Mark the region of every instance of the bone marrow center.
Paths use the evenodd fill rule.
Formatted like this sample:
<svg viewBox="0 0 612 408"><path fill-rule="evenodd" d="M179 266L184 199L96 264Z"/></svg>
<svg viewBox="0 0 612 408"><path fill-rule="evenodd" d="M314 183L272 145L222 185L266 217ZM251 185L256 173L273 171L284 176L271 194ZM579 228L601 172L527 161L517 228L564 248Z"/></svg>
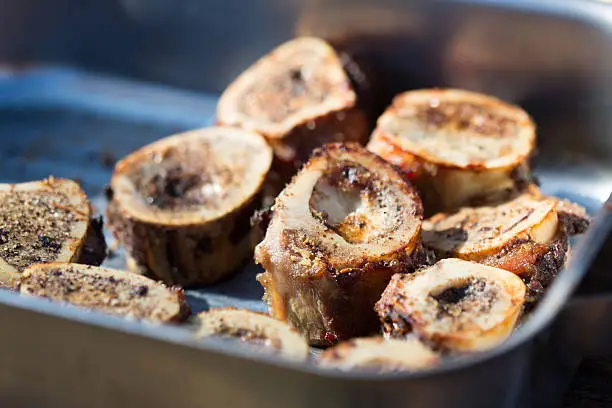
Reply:
<svg viewBox="0 0 612 408"><path fill-rule="evenodd" d="M389 217L389 207L384 196L384 190L379 187L368 170L354 163L341 163L319 178L314 187L309 202L310 211L313 217L347 241L354 244L367 242L380 235L386 229L384 225L376 221Z"/></svg>
<svg viewBox="0 0 612 408"><path fill-rule="evenodd" d="M227 189L238 175L231 167L216 160L209 146L204 143L196 149L175 146L153 154L153 160L140 162L131 173L130 177L142 199L146 204L161 210L187 210L204 205L211 207L220 206L224 200Z"/></svg>

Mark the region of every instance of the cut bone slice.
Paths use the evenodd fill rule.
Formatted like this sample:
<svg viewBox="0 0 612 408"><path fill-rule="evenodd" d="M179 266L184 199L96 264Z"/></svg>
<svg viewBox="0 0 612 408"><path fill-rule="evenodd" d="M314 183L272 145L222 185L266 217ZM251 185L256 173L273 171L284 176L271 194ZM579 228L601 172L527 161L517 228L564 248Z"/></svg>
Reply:
<svg viewBox="0 0 612 408"><path fill-rule="evenodd" d="M92 210L85 194L77 183L70 180L50 178L46 180L19 184L0 184L0 287L13 287L15 279L19 278L24 269L35 263L56 262L80 262L98 265L105 259L106 249L100 220L92 218Z"/></svg>
<svg viewBox="0 0 612 408"><path fill-rule="evenodd" d="M257 246L255 258L267 271L258 278L265 288L272 315L281 321L288 321L305 335L311 344L330 345L340 340L371 333L378 328L376 316L372 309L393 273L409 271L420 261L419 237L422 215L421 203L413 188L392 166L355 144L330 144L316 151L311 159L277 198L264 241Z"/></svg>
<svg viewBox="0 0 612 408"><path fill-rule="evenodd" d="M524 183L529 174L526 161L532 152L535 144L535 125L527 114L521 109L495 98L471 92L452 89L426 89L402 93L395 97L392 104L379 119L368 149L401 168L413 178L423 197L425 208L432 211L447 210L498 196Z"/></svg>
<svg viewBox="0 0 612 408"><path fill-rule="evenodd" d="M367 122L365 114L357 107L357 96L339 57L331 46L321 39L313 38L298 38L281 45L262 58L238 77L224 92L218 104L217 117L220 124L236 126L261 133L268 140L280 162L299 164L307 159L314 148L328 142L356 141L365 142L367 135Z"/></svg>
<svg viewBox="0 0 612 408"><path fill-rule="evenodd" d="M190 310L180 290L168 289L163 285L142 276L127 272L77 264L64 264L53 263L33 265L24 272L20 282L19 289L22 294L32 295L47 298L53 301L69 303L78 306L111 314L161 323L168 322L179 322L184 320L190 315Z"/></svg>
<svg viewBox="0 0 612 408"><path fill-rule="evenodd" d="M445 349L457 351L479 351L491 348L505 340L511 333L521 312L525 297L526 289L524 283L515 275L502 269L457 259L446 259L414 274L395 274L376 307L386 334L395 337L400 337L412 333L424 340Z"/></svg>
<svg viewBox="0 0 612 408"><path fill-rule="evenodd" d="M272 162L272 152L261 135L234 128L213 127L188 132L163 139L140 149L118 163L111 181L113 196L107 212L110 227L116 237L126 248L131 258L130 264L165 283L186 286L212 283L229 276L250 254L254 244L249 218L260 205L260 190Z"/></svg>
<svg viewBox="0 0 612 408"><path fill-rule="evenodd" d="M557 199L535 197L525 193L506 203L495 206L465 207L454 213L438 213L423 222L423 241L425 245L432 248L442 255L457 257L468 260L480 261L484 258L497 253L517 240L531 240L537 243L549 243L557 234L559 224L556 209Z"/></svg>
<svg viewBox="0 0 612 408"><path fill-rule="evenodd" d="M269 349L285 358L298 361L303 361L307 359L309 354L309 348L306 342L295 329L286 324L267 315L242 309L225 308L221 309L213 309L207 312L200 313L197 317L197 335L202 337L213 336L227 336L236 338L242 341L264 349Z"/></svg>
<svg viewBox="0 0 612 408"><path fill-rule="evenodd" d="M396 339L385 339L381 337L373 337L371 338L359 338L340 343L322 353L320 361L320 365L327 368L334 368L347 371L360 370L366 371L383 372L411 371L433 367L440 363L440 356L414 337L402 340Z"/></svg>
<svg viewBox="0 0 612 408"><path fill-rule="evenodd" d="M433 250L439 258L454 257L474 261L508 270L522 277L530 287L528 301L536 300L543 294L543 289L550 284L564 263L567 250L567 237L564 226L560 223L557 211L558 199L544 196L537 196L527 193L518 196L506 203L492 206L466 207L455 213L439 213L424 221L422 236L424 246Z"/></svg>

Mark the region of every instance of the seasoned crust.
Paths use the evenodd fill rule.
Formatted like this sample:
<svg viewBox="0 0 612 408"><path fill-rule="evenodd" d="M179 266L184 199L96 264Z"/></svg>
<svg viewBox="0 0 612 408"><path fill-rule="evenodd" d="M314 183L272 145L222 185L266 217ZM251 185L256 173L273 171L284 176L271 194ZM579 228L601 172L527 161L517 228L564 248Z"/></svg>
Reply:
<svg viewBox="0 0 612 408"><path fill-rule="evenodd" d="M539 191L532 189L528 192L514 197L507 202L495 205L476 207L466 207L453 214L439 213L423 222L423 244L434 251L438 259L452 257L471 260L510 271L521 277L527 285L528 290L527 301L531 306L541 298L545 290L552 282L564 265L569 246L567 229L575 230L575 222L557 212L560 207L558 199L539 194ZM580 209L576 204L571 206Z"/></svg>
<svg viewBox="0 0 612 408"><path fill-rule="evenodd" d="M289 41L279 46L242 73L224 92L219 102L217 114L219 122L230 125L238 126L264 134L268 138L283 138L295 127L330 113L344 110L355 106L357 97L351 86L348 78L336 53L331 46L321 39L305 37Z"/></svg>
<svg viewBox="0 0 612 408"><path fill-rule="evenodd" d="M376 318L371 309L393 273L414 269L424 256L418 245L422 209L418 196L403 176L387 163L356 145L331 144L319 149L277 199L265 239L256 249L255 260L267 270L259 279L265 287L272 314L278 319L287 320L307 336L311 344L328 345L342 339L368 333L376 329Z"/></svg>
<svg viewBox="0 0 612 408"><path fill-rule="evenodd" d="M21 277L18 288L21 294L32 295L112 314L159 323L184 321L190 315L190 308L180 290L170 289L145 277L122 271L77 264L66 264L52 263L34 265L28 268Z"/></svg>
<svg viewBox="0 0 612 408"><path fill-rule="evenodd" d="M44 262L72 262L79 261L92 264L100 264L106 256L106 246L101 229L101 220L93 218L91 206L85 194L78 184L70 180L50 178L45 180L18 184L0 184L0 285L11 288L13 279L18 278L23 270L32 264Z"/></svg>
<svg viewBox="0 0 612 408"><path fill-rule="evenodd" d="M249 256L259 232L250 227L249 217L261 206L261 190L272 162L272 152L260 135L238 129L211 127L168 137L136 151L118 164L111 182L113 194L107 210L108 225L118 241L125 246L135 268L170 285L191 286L209 284L229 277Z"/></svg>
<svg viewBox="0 0 612 408"><path fill-rule="evenodd" d="M431 266L413 274L395 274L376 306L376 310L380 317L384 332L390 337L401 337L411 334L439 348L457 351L477 351L487 349L505 340L511 333L521 312L525 297L526 286L517 276L505 270L457 259L444 259Z"/></svg>
<svg viewBox="0 0 612 408"><path fill-rule="evenodd" d="M357 95L339 57L333 48L321 39L305 37L292 40L281 45L262 58L240 75L223 93L218 104L217 115L218 123L247 129L263 134L273 148L278 162L274 169L282 169L282 163L289 163L286 173L293 173L293 167L308 159L312 149L325 143L346 141L365 142L368 130L367 118L357 102Z"/></svg>
<svg viewBox="0 0 612 408"><path fill-rule="evenodd" d="M583 207L575 203L568 200L559 200L556 209L559 215L560 221L565 227L566 233L571 236L584 233L588 228L591 222L591 218Z"/></svg>
<svg viewBox="0 0 612 408"><path fill-rule="evenodd" d="M348 268L361 267L372 261L371 256L405 252L411 254L416 245L423 212L422 205L415 191L407 180L384 161L355 144L329 144L315 151L311 159L278 198L273 209L275 214L286 213L295 208L286 202L301 193L307 201L297 204L305 214L312 225L296 222L297 226L283 233L287 244L295 244L296 249L303 245L305 250L314 250L327 258L331 268L340 271ZM341 201L348 201L347 208L338 209L333 206ZM405 236L399 240L399 226ZM308 238L300 242L299 235L304 235ZM356 200L361 207L353 209ZM286 220L287 216L282 215L276 218ZM312 234L311 228L316 230L317 234ZM355 193L359 194L358 198L354 197ZM339 196L333 196L337 191Z"/></svg>
<svg viewBox="0 0 612 408"><path fill-rule="evenodd" d="M516 197L505 203L475 207L465 207L455 212L436 214L423 222L423 244L435 250L439 256L454 257L477 261L491 254L497 253L517 240L532 240L543 243L550 242L557 233L559 225L556 209L557 203L555 198L536 196L527 193Z"/></svg>
<svg viewBox="0 0 612 408"><path fill-rule="evenodd" d="M298 277L288 277L278 276L283 271L270 267L266 268L266 272L260 274L256 277L265 290L263 301L267 303L272 315L278 319L286 320L306 337L311 345L320 346L328 346L352 337L374 333L378 328L378 319L372 311L373 307L393 275L398 272L407 272L415 270L431 261L426 252L418 245L412 255L388 262L375 262L365 263L361 268L355 268L338 273L331 268L321 275L309 279L306 275ZM263 262L260 257L256 262Z"/></svg>
<svg viewBox="0 0 612 408"><path fill-rule="evenodd" d="M530 309L543 297L546 288L550 286L565 264L569 247L567 234L561 229L555 239L547 243L539 243L529 240L517 240L500 252L485 258L480 261L484 264L504 269L514 273L523 279L527 287L526 304Z"/></svg>

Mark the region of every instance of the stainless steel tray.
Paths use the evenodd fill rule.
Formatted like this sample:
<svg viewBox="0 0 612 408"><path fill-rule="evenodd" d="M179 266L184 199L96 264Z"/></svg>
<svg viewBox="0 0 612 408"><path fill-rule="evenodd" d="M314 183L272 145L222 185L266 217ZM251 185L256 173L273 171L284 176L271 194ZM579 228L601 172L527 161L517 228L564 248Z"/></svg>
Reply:
<svg viewBox="0 0 612 408"><path fill-rule="evenodd" d="M464 361L454 361L430 372L378 376L321 372L313 365L295 365L217 340L195 342L184 327L156 327L0 292L0 406L101 406L364 406L388 404L419 407L468 406L513 406L552 403L583 354L610 351L606 342L612 338L612 299L604 292L610 285L595 272L588 275L595 292L569 301L611 229L610 202L602 206L612 190L612 120L607 113L612 106L612 10L603 5L574 1L514 4L510 2L450 2L429 5L362 1L349 4L342 1L278 3L265 1L185 2L126 0L117 2L39 1L0 1L0 57L6 62L0 74L0 182L17 182L44 178L50 175L79 179L100 212L106 207L103 189L110 177L113 162L138 147L172 133L213 123L217 92L256 57L294 33L322 35L370 62L383 79L381 100L402 89L421 86L450 85L491 92L523 104L536 118L540 139L536 170L545 192L572 199L597 216L591 230L576 243L571 261L536 312L506 344L490 352ZM223 284L186 293L194 311L228 305L264 310L261 288L254 278L258 267L251 265ZM118 249L105 265L123 268L124 255ZM602 254L598 263L609 269L609 255Z"/></svg>

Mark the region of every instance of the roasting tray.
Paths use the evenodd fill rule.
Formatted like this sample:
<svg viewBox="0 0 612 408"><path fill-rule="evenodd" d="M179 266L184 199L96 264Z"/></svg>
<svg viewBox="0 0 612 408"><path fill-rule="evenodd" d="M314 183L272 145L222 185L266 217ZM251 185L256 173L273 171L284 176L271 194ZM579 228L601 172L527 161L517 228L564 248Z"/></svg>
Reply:
<svg viewBox="0 0 612 408"><path fill-rule="evenodd" d="M583 204L595 218L589 232L576 241L570 261L534 314L506 343L492 351L465 359L455 360L433 370L409 374L377 375L320 371L315 365L290 363L217 339L194 341L185 327L153 326L0 291L0 407L358 407L387 405L414 407L500 407L554 405L583 356L612 352L612 295L608 295L612 258L604 243L611 229L612 151L612 7L587 1L511 2L463 2L329 1L155 1L0 0L0 182L19 182L41 179L51 175L79 180L99 212L105 209L104 187L109 181L114 162L138 147L170 134L213 123L218 92L257 57L294 34L320 34L369 63L378 76L382 102L400 90L434 85L462 87L492 93L524 105L539 126L539 153L534 165L544 191ZM232 279L219 285L185 292L195 312L229 305L264 311L263 291L254 278L259 268L249 264ZM124 268L124 253L118 247L104 265ZM582 289L570 299L582 280Z"/></svg>

